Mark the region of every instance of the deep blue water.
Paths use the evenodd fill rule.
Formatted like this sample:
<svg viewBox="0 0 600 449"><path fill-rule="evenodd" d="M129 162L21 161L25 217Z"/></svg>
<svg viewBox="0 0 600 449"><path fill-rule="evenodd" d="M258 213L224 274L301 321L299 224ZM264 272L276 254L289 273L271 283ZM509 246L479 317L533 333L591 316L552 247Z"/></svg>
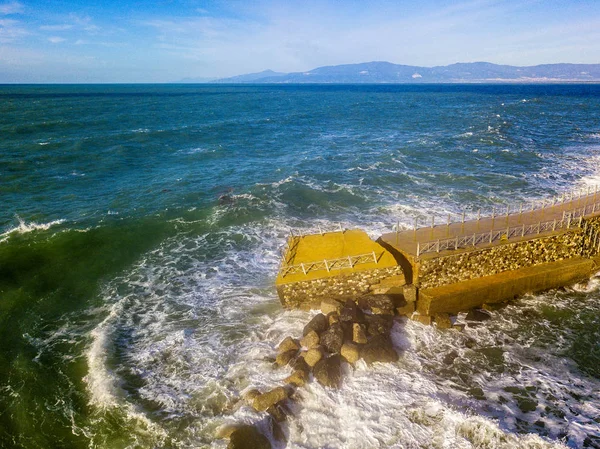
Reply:
<svg viewBox="0 0 600 449"><path fill-rule="evenodd" d="M366 229L375 237L397 222L410 227L415 217L458 215L543 198L600 183L600 85L285 85L281 86L143 85L35 86L0 86L0 429L0 447L225 447L227 443L214 439L215 429L224 422L260 420L235 401L246 387L272 385L279 379L263 358L290 329L299 329L307 314L280 310L273 284L278 264L278 252L292 227L307 231L339 222ZM338 396L313 386L296 420L288 424L288 447L426 447L441 434L448 447L505 447L562 444L572 447L600 447L600 320L600 291L596 280L587 285L524 298L518 306L497 312L491 325L454 336L407 322L401 364L373 372L357 370ZM354 403L350 398L366 388L376 400ZM444 353L455 350L461 357L450 367L443 363ZM524 397L539 404L535 411L523 412ZM347 412L320 416L324 404ZM341 437L339 427L349 419L356 424ZM468 337L477 341L475 348L465 346ZM386 416L398 425L384 426ZM223 193L233 201L220 204Z"/></svg>

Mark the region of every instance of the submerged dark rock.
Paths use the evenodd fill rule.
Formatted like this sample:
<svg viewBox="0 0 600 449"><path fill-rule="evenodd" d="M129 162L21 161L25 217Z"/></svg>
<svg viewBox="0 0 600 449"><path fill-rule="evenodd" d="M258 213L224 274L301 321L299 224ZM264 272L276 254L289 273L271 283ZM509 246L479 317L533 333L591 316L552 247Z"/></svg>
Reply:
<svg viewBox="0 0 600 449"><path fill-rule="evenodd" d="M320 361L316 364L313 371L315 378L321 385L333 388L339 388L341 381L341 357L336 354Z"/></svg>
<svg viewBox="0 0 600 449"><path fill-rule="evenodd" d="M271 445L267 437L260 433L256 427L249 425L244 425L236 430L231 434L229 443L227 447L229 449L271 449Z"/></svg>
<svg viewBox="0 0 600 449"><path fill-rule="evenodd" d="M374 337L365 345L361 349L360 354L367 364L371 364L375 362L393 362L398 361L399 357L388 336L380 335Z"/></svg>

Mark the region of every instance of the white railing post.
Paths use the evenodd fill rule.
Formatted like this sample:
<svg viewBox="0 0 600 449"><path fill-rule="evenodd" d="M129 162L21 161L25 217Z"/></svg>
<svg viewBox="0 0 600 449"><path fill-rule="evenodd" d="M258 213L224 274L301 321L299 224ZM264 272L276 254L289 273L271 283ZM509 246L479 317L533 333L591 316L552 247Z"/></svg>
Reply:
<svg viewBox="0 0 600 449"><path fill-rule="evenodd" d="M326 259L324 259L324 262L327 272L330 272L330 270Z"/></svg>
<svg viewBox="0 0 600 449"><path fill-rule="evenodd" d="M417 259L420 255L420 244L418 241L417 245L417 249L416 253Z"/></svg>
<svg viewBox="0 0 600 449"><path fill-rule="evenodd" d="M376 264L378 264L378 261L375 254L375 251L372 252L372 253L375 265Z"/></svg>
<svg viewBox="0 0 600 449"><path fill-rule="evenodd" d="M304 264L305 263L301 263L301 267L304 274L305 275L307 274Z"/></svg>

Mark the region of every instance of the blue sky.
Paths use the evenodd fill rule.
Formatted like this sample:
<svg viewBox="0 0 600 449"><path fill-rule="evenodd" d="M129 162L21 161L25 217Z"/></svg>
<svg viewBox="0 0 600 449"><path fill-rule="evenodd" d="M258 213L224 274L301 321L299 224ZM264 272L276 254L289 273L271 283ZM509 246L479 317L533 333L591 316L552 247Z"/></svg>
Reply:
<svg viewBox="0 0 600 449"><path fill-rule="evenodd" d="M582 63L600 63L600 0L477 0L455 1L430 0L412 1L366 0L241 1L159 0L155 1L105 0L30 0L0 1L0 82L169 82L188 77L216 78L271 69L284 72L305 71L319 66L374 61L387 61L400 64L430 66L479 61L516 65L532 65L561 62Z"/></svg>

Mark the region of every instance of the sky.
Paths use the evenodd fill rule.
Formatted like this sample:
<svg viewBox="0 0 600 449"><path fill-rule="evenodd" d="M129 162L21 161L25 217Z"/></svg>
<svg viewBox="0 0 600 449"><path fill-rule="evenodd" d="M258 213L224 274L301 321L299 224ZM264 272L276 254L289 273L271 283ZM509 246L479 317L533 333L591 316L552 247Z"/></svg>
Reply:
<svg viewBox="0 0 600 449"><path fill-rule="evenodd" d="M395 0L154 0L0 0L0 83L33 83L176 82L185 78L214 79L270 69L280 72L308 71L319 66L378 61L429 67L454 63L483 61L522 66L552 63L600 63L600 0Z"/></svg>

